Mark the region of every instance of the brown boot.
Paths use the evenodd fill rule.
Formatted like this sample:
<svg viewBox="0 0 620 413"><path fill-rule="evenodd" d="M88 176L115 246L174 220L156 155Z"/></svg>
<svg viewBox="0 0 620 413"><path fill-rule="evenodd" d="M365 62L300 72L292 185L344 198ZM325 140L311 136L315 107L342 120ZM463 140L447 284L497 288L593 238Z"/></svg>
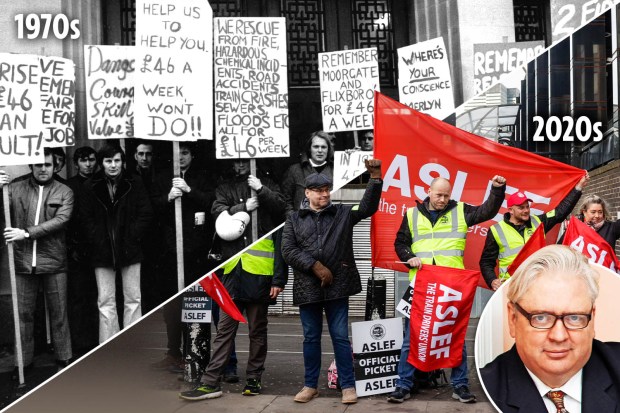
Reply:
<svg viewBox="0 0 620 413"><path fill-rule="evenodd" d="M295 402L306 403L319 396L319 391L315 388L308 387L304 386L297 394L294 399Z"/></svg>
<svg viewBox="0 0 620 413"><path fill-rule="evenodd" d="M342 390L342 403L345 404L350 404L357 403L357 396L356 391L354 387L350 387L352 388L347 388Z"/></svg>

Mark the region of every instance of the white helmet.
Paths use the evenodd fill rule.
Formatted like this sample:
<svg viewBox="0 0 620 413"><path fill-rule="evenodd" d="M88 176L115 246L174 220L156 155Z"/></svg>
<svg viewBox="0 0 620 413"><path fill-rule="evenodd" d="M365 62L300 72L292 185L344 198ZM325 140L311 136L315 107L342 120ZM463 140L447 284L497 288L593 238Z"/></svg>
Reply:
<svg viewBox="0 0 620 413"><path fill-rule="evenodd" d="M244 233L246 226L251 219L247 212L237 212L232 217L226 209L225 211L221 212L216 221L215 228L217 233L220 238L226 241L233 241L239 238Z"/></svg>

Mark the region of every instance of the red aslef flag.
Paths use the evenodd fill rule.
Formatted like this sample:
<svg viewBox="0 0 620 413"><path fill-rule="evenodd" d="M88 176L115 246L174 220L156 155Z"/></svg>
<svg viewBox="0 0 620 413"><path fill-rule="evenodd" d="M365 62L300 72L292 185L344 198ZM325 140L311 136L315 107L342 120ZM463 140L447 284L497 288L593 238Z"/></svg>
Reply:
<svg viewBox="0 0 620 413"><path fill-rule="evenodd" d="M462 359L462 352L472 305L478 281L481 275L479 271L467 270L431 265L425 265L416 273L410 320L411 335L408 362L422 371L430 371L441 368L450 368L460 366Z"/></svg>
<svg viewBox="0 0 620 413"><path fill-rule="evenodd" d="M510 275L514 274L518 267L531 255L535 252L546 246L544 228L544 227L541 223L528 240L510 265L507 270Z"/></svg>
<svg viewBox="0 0 620 413"><path fill-rule="evenodd" d="M573 216L570 220L563 240L563 245L567 245L588 257L590 261L601 265L617 272L620 267L618 259L613 248L596 232L586 224L582 222Z"/></svg>
<svg viewBox="0 0 620 413"><path fill-rule="evenodd" d="M247 323L247 322L231 298L228 292L215 273L210 273L203 278L199 282L204 290L218 305L224 312L234 319L240 322Z"/></svg>

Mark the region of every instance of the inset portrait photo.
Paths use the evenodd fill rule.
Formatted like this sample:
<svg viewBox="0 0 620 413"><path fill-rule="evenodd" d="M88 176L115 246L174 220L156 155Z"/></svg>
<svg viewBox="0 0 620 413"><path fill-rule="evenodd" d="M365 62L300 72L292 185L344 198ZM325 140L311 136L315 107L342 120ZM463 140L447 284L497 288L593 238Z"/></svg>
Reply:
<svg viewBox="0 0 620 413"><path fill-rule="evenodd" d="M475 341L475 359L480 380L489 399L500 412L612 412L620 410L620 330L618 326L620 303L620 277L614 272L597 264L591 264L581 253L563 245L551 245L541 249L528 257L509 280L503 284L487 304L480 318Z"/></svg>

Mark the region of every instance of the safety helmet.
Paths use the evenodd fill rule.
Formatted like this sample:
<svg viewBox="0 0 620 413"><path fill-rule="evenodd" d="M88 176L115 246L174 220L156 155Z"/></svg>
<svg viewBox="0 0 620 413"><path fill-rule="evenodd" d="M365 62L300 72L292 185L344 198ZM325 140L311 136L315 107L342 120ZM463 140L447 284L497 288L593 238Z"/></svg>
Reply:
<svg viewBox="0 0 620 413"><path fill-rule="evenodd" d="M239 238L244 232L246 227L250 220L248 213L242 211L238 212L231 216L229 212L226 210L221 212L216 221L215 228L217 233L220 238L226 241L233 241Z"/></svg>

